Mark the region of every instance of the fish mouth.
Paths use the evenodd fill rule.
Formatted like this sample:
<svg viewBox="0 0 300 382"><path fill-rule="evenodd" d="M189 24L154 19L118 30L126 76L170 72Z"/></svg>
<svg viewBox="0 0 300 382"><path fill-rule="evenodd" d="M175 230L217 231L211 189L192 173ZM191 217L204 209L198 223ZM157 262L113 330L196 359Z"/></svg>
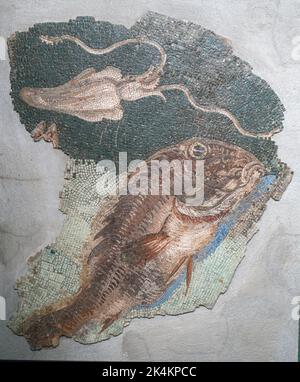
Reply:
<svg viewBox="0 0 300 382"><path fill-rule="evenodd" d="M195 196L189 196L184 193L181 195L176 195L176 205L178 210L183 214L195 217L211 216L215 216L229 212L245 197L254 190L256 186L261 180L266 173L266 168L253 154L238 146L221 141L197 137L180 143L171 147L167 150L161 149L149 159L165 159L169 161L174 159L185 160L200 160L204 162L204 176L203 182L199 181L199 189L195 189ZM191 174L191 178L195 175L193 169Z"/></svg>
<svg viewBox="0 0 300 382"><path fill-rule="evenodd" d="M225 189L218 190L218 195L204 202L202 206L199 206L199 209L203 211L207 211L211 210L212 213L216 209L223 210L231 208L247 194L257 185L262 177L265 173L264 167L258 162L253 162L246 165L242 171L240 178L240 182L233 188L229 191Z"/></svg>
<svg viewBox="0 0 300 382"><path fill-rule="evenodd" d="M252 192L265 174L265 169L260 162L250 164L243 169L240 181L236 186L229 191L227 190L217 189L213 197L209 198L204 198L202 205L190 206L184 199L184 201L180 198L176 198L176 207L179 212L185 215L188 215L195 218L212 217L221 217L230 212L238 205L241 200Z"/></svg>
<svg viewBox="0 0 300 382"><path fill-rule="evenodd" d="M265 166L252 154L245 150L233 145L221 141L205 140L192 142L193 146L188 146L188 151L192 148L197 155L201 154L204 164L204 179L202 186L204 189L204 196L200 205L189 206L186 202L185 198L177 198L176 202L177 206L181 213L195 217L214 216L223 215L229 213L241 200L252 192L266 173Z"/></svg>

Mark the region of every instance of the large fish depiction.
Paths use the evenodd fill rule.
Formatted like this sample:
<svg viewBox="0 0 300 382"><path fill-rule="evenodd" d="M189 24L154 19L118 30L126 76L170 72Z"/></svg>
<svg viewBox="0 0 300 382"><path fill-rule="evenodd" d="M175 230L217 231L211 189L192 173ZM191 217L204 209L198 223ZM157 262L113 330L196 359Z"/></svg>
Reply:
<svg viewBox="0 0 300 382"><path fill-rule="evenodd" d="M58 346L61 336L72 337L91 320L97 320L104 330L133 307L153 303L161 296L180 273L186 270L186 294L192 277L193 256L206 246L213 238L222 219L234 209L240 201L252 191L265 174L265 167L252 154L236 146L215 140L194 138L159 151L147 160L179 160L182 164L187 160L204 160L204 199L201 205L195 206L186 203L187 195L144 195L125 195L117 197L117 201L104 219L101 211L95 216L92 228L92 234L87 243L88 255L84 257L86 273L79 291L73 298L54 308L49 307L44 313L38 312L34 314L25 321L22 333L27 339L33 349Z"/></svg>

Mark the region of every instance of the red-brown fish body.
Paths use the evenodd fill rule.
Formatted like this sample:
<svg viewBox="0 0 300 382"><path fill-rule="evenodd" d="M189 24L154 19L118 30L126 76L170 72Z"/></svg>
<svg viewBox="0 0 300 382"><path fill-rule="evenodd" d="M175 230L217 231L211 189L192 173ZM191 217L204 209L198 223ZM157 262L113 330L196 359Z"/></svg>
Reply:
<svg viewBox="0 0 300 382"><path fill-rule="evenodd" d="M192 276L192 256L202 250L213 238L222 218L233 210L238 203L253 190L265 172L264 167L252 154L236 146L213 140L195 138L159 151L149 159L148 164L152 160L178 160L182 163L186 160L204 160L204 200L201 205L191 206L186 201L187 195L128 195L120 196L112 209L105 219L101 219L101 210L95 218L92 227L92 235L85 246L88 253L85 268L88 268L88 276L82 284L81 289L71 301L66 302L64 306L44 315L37 314L29 318L24 324L24 334L33 348L38 348L58 345L60 336L73 336L91 320L99 320L103 331L118 318L137 305L154 303L166 290L172 281L186 268L187 290Z"/></svg>

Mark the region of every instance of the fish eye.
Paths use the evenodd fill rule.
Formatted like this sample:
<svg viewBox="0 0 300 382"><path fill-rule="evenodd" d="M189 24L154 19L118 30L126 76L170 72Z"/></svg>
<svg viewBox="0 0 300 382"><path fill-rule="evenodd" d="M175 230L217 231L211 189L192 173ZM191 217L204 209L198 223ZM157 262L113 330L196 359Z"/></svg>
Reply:
<svg viewBox="0 0 300 382"><path fill-rule="evenodd" d="M195 157L200 159L205 157L207 151L206 147L203 144L199 143L195 143L191 148L191 155Z"/></svg>

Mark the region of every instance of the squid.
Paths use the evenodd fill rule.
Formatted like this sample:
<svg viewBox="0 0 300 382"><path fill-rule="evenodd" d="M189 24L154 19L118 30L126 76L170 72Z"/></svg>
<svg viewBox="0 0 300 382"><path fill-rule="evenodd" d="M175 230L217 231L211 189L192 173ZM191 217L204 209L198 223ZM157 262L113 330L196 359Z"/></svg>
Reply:
<svg viewBox="0 0 300 382"><path fill-rule="evenodd" d="M99 55L107 54L120 47L131 44L145 44L157 49L160 55L160 62L155 66L151 65L144 73L135 75L123 75L120 69L110 65L98 72L93 68L86 69L64 84L51 88L35 88L23 87L20 92L20 98L28 105L35 108L53 111L70 115L89 122L100 122L105 119L115 121L122 120L124 111L122 103L135 101L142 98L153 96L157 96L166 102L165 91L178 91L183 93L189 102L195 109L205 113L213 113L222 115L228 118L243 136L269 138L280 131L279 127L264 133L250 132L244 129L237 118L228 110L215 106L205 106L198 103L185 84L159 84L167 58L165 51L157 42L150 40L145 37L138 37L117 42L106 48L91 48L76 37L68 35L61 36L40 36L41 42L52 45L68 41L75 43L90 54ZM33 138L36 138L37 131L33 131Z"/></svg>

